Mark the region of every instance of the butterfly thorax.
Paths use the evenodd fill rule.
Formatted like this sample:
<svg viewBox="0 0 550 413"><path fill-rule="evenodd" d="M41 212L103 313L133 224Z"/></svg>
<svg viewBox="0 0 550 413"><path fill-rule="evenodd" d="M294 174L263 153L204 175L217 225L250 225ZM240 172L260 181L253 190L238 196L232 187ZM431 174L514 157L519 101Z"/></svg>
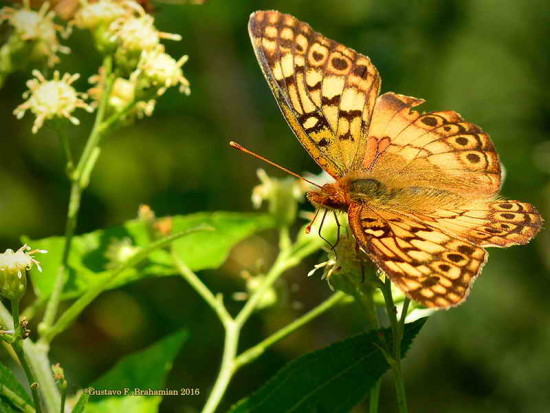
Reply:
<svg viewBox="0 0 550 413"><path fill-rule="evenodd" d="M361 178L347 177L338 180L334 183L324 185L320 191L312 191L307 194L307 199L316 206L330 209L347 211L351 203L367 203L372 202L383 203L388 200L393 196L392 191L376 179L368 178Z"/></svg>
<svg viewBox="0 0 550 413"><path fill-rule="evenodd" d="M363 177L349 176L340 179L333 183L324 185L320 191L312 191L307 194L307 199L316 206L334 210L348 211L350 204L369 204L377 207L396 208L406 212L431 213L434 209L456 207L464 203L464 198L456 194L443 190L429 187L419 186L395 187L368 176Z"/></svg>

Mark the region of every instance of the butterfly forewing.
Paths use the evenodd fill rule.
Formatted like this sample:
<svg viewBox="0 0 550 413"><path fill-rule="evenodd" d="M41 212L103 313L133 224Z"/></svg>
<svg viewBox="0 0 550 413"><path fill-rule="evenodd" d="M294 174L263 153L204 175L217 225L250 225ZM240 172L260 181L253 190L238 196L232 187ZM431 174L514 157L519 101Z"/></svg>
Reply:
<svg viewBox="0 0 550 413"><path fill-rule="evenodd" d="M341 177L350 172L356 153L364 151L366 137L380 84L379 74L368 58L313 31L309 25L299 21L292 16L274 11L257 11L250 16L249 31L256 55L266 78L286 119L299 140L319 165L334 177Z"/></svg>

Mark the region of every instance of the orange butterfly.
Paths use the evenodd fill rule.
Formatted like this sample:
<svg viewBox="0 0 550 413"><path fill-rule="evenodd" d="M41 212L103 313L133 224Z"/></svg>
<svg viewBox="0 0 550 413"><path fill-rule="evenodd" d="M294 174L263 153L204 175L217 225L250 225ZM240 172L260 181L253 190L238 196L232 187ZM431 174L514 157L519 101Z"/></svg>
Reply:
<svg viewBox="0 0 550 413"><path fill-rule="evenodd" d="M308 199L317 207L348 212L350 228L362 249L392 281L410 298L427 307L447 308L462 303L487 259L486 247L506 247L529 242L542 227L542 218L533 206L526 203L498 198L501 181L501 168L499 158L488 135L453 111L420 113L412 109L424 100L388 92L379 96L381 78L369 58L323 36L292 16L274 11L257 11L250 16L249 31L258 61L286 120L301 143L317 163L337 181L308 194Z"/></svg>

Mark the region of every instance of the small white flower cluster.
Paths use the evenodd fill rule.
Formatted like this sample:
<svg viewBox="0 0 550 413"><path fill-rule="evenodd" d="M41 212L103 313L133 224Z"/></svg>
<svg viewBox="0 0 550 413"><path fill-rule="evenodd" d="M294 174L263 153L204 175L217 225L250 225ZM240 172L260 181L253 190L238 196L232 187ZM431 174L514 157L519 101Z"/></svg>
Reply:
<svg viewBox="0 0 550 413"><path fill-rule="evenodd" d="M23 96L27 100L16 108L14 113L18 119L22 118L28 109L36 116L32 130L35 134L43 125L45 120L56 118L65 118L69 120L74 124L79 125L79 120L75 117L72 114L76 108L81 108L89 112L93 111L92 107L85 102L87 95L76 91L72 85L80 76L77 74L71 75L66 73L61 77L59 72L55 70L53 80L46 80L40 71L34 70L32 74L36 77L27 82L28 91L25 92Z"/></svg>
<svg viewBox="0 0 550 413"><path fill-rule="evenodd" d="M36 265L40 272L42 270L39 263L32 255L39 253L45 253L48 251L42 250L32 250L28 245L24 245L19 250L15 251L8 249L3 253L0 254L0 295L10 300L20 300L25 293L27 284L26 276L26 272Z"/></svg>
<svg viewBox="0 0 550 413"><path fill-rule="evenodd" d="M145 12L139 4L131 0L100 0L94 3L87 3L79 9L73 21L77 27L90 30L94 36L97 49L103 53L113 54L119 77L114 81L109 98L110 110L121 112L131 105L134 107L130 113L139 117L152 115L156 101L168 88L178 86L181 93L190 94L189 82L183 74L182 67L187 60L187 55L177 60L166 53L164 46L160 43L162 39L181 40L181 35L159 32L154 25L154 18ZM100 70L98 74L91 77L89 81L95 85L89 92L91 97L97 102L101 99L106 83L104 71Z"/></svg>
<svg viewBox="0 0 550 413"><path fill-rule="evenodd" d="M112 82L108 103L108 111L121 114L121 118L133 115L140 117L152 115L158 97L165 93L168 88L178 86L181 93L190 94L190 86L182 71L182 66L188 60L186 55L177 61L165 52L164 46L160 43L161 39L181 40L179 35L160 32L154 27L154 20L135 0L101 0L91 3L83 0L83 4L76 13L71 25L88 30L92 33L97 48L101 53L112 56L118 77ZM66 118L74 124L79 124L79 120L72 114L78 107L90 112L101 99L107 84L105 68L101 67L97 75L92 76L89 81L95 85L88 91L95 105L86 104L87 94L77 92L72 85L79 78L78 74L60 76L59 72L55 72L52 80L48 80L38 71L32 71L35 78L27 82L28 89L23 96L27 100L13 111L17 118L22 118L28 109L36 116L32 130L34 134L41 128L46 120L57 118ZM51 62L57 61L56 52L65 50L57 40L56 32L62 30L53 23L54 12L48 12L49 5L46 3L38 12L25 8L18 10L7 7L0 12L0 22L4 20L9 21L22 39L38 39L49 47L48 51ZM2 79L2 70L0 66L0 84Z"/></svg>
<svg viewBox="0 0 550 413"><path fill-rule="evenodd" d="M0 23L6 22L13 28L13 32L8 41L2 48L4 53L14 56L10 61L11 69L24 67L27 62L22 62L13 61L16 57L21 60L23 55L31 61L37 61L45 58L48 66L53 66L59 62L58 53L67 53L71 50L60 44L57 34L63 32L63 28L54 23L55 12L51 10L49 2L44 2L38 11L25 7L18 9L7 7L0 9ZM5 72L9 72L8 68L0 68ZM19 53L24 49L29 53Z"/></svg>

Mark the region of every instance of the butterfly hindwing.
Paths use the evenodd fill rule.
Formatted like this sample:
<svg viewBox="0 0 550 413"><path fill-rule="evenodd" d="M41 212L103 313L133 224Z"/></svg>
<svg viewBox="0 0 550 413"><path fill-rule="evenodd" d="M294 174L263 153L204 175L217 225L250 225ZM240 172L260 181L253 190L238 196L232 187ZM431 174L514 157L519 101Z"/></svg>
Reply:
<svg viewBox="0 0 550 413"><path fill-rule="evenodd" d="M497 200L495 201L473 201L453 210L438 209L431 217L439 228L484 247L506 247L528 243L540 230L543 222L541 216L533 206L527 203L509 200Z"/></svg>
<svg viewBox="0 0 550 413"><path fill-rule="evenodd" d="M341 177L350 171L356 154L366 142L366 137L380 84L380 78L377 71L368 58L313 31L310 26L289 15L273 11L257 11L250 16L249 31L256 55L266 78L287 121L302 144L317 163L333 177Z"/></svg>
<svg viewBox="0 0 550 413"><path fill-rule="evenodd" d="M461 194L467 198L487 198L493 196L499 191L501 183L501 169L498 156L488 135L475 125L465 121L456 112L450 111L433 112L422 114L414 110L423 100L389 92L382 95L377 100L369 134L369 148L361 159L356 159L356 168L363 170L384 182L391 183L397 175L400 187L415 186L423 186L442 189Z"/></svg>
<svg viewBox="0 0 550 413"><path fill-rule="evenodd" d="M352 204L348 212L350 225L355 237L364 250L377 265L408 297L427 307L446 308L460 304L467 296L473 282L480 272L487 258L486 251L473 243L456 237L414 218L397 212L379 209L360 204Z"/></svg>

